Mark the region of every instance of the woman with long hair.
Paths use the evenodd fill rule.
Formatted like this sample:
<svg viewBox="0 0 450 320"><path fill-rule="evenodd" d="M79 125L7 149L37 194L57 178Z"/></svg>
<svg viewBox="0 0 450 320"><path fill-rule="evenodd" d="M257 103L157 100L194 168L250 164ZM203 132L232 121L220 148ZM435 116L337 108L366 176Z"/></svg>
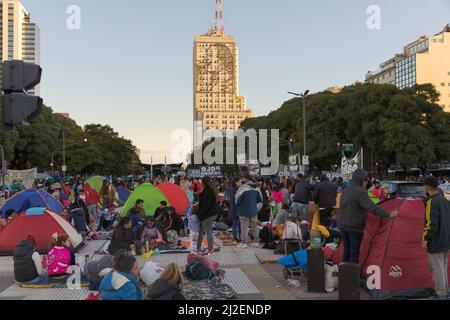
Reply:
<svg viewBox="0 0 450 320"><path fill-rule="evenodd" d="M203 244L204 232L207 235L208 247L204 254L207 255L214 255L214 239L212 230L212 226L217 216L217 192L213 183L209 177L204 177L202 181L203 189L199 197L199 213L198 215L201 225L199 236L197 244L197 251L201 253Z"/></svg>
<svg viewBox="0 0 450 320"><path fill-rule="evenodd" d="M136 251L134 234L132 230L132 220L128 217L123 217L119 222L118 226L114 230L110 244L108 250L111 255L115 255L119 250Z"/></svg>
<svg viewBox="0 0 450 320"><path fill-rule="evenodd" d="M159 279L154 282L149 288L147 297L153 300L164 300L168 301L172 300L186 300L182 293L184 285L184 279L180 269L176 264L172 263L167 266L161 274Z"/></svg>

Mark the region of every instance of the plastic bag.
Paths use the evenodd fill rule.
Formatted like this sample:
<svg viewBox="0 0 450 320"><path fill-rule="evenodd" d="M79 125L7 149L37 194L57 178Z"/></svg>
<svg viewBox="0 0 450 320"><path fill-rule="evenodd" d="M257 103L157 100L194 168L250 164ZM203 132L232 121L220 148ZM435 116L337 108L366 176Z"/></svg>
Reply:
<svg viewBox="0 0 450 320"><path fill-rule="evenodd" d="M336 265L331 266L327 264L325 266L325 289L327 293L331 293L337 289L338 289L338 277L336 274L338 271L338 266Z"/></svg>
<svg viewBox="0 0 450 320"><path fill-rule="evenodd" d="M145 286L150 286L158 279L159 279L161 274L164 270L164 269L158 266L159 265L154 262L150 261L145 264L140 273L140 274L142 281L147 285Z"/></svg>
<svg viewBox="0 0 450 320"><path fill-rule="evenodd" d="M307 254L307 250L299 250L299 251L281 258L277 260L277 263L281 263L284 267L289 268L307 268L308 263Z"/></svg>

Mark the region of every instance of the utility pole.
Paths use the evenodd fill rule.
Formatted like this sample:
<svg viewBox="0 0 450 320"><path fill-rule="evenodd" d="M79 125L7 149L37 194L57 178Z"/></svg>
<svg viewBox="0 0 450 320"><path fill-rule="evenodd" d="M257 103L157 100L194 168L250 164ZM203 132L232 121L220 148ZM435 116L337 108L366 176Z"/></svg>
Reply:
<svg viewBox="0 0 450 320"><path fill-rule="evenodd" d="M303 156L307 158L307 147L306 128L306 99L310 91L308 90L307 90L303 93L288 92L288 93L297 97L302 97L303 99ZM302 165L304 169L304 172L306 175L307 171L307 165L304 165L302 160Z"/></svg>

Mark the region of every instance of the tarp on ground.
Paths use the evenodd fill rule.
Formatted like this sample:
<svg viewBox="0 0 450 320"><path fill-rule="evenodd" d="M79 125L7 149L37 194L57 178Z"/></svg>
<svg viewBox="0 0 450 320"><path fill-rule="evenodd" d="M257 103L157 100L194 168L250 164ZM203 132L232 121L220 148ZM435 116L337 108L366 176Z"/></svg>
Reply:
<svg viewBox="0 0 450 320"><path fill-rule="evenodd" d="M178 214L183 216L187 208L190 204L189 199L183 189L177 185L172 183L163 183L159 184L157 188L165 195L169 202L175 209Z"/></svg>
<svg viewBox="0 0 450 320"><path fill-rule="evenodd" d="M155 186L150 183L144 183L136 188L131 194L125 204L121 211L121 216L126 216L129 210L135 206L136 201L140 199L144 201L144 207L146 216L153 216L157 207L159 207L161 201L165 201L168 203L170 203L163 193Z"/></svg>
<svg viewBox="0 0 450 320"><path fill-rule="evenodd" d="M48 209L44 208L32 208L27 211L22 213L7 224L7 225L0 229L0 255L4 256L12 254L16 246L30 235L36 239L37 245L37 250L42 253L46 252L49 248L52 235L55 233L68 235L73 248L77 248L81 246L83 242L82 238L73 227L70 223L66 221L63 217Z"/></svg>
<svg viewBox="0 0 450 320"><path fill-rule="evenodd" d="M6 201L4 205L0 209L3 214L4 219L6 211L10 209L14 209L18 213L23 212L31 208L47 208L59 214L63 211L64 207L60 202L44 190L31 189L23 191L15 195Z"/></svg>
<svg viewBox="0 0 450 320"><path fill-rule="evenodd" d="M377 299L428 297L434 286L428 263L428 257L426 252L422 247L422 237L424 229L425 213L424 201L420 199L393 199L381 203L380 206L388 211L399 210L399 216L394 219L383 219L369 213L363 240L361 246L360 263L363 278L367 279L370 276L367 269L371 266L379 266L381 271L381 289L371 291L372 295ZM342 261L343 249L342 243L333 259L334 263L338 264Z"/></svg>
<svg viewBox="0 0 450 320"><path fill-rule="evenodd" d="M91 187L99 193L100 193L103 183L104 180L108 180L107 178L100 176L93 176L86 180L86 181Z"/></svg>

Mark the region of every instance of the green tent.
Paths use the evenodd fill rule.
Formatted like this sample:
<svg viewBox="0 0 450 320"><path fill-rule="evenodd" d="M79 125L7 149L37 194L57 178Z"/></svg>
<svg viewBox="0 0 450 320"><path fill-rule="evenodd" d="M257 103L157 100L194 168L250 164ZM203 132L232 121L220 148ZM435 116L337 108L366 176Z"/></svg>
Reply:
<svg viewBox="0 0 450 320"><path fill-rule="evenodd" d="M156 210L159 206L161 201L166 201L169 205L169 202L162 192L155 186L150 183L144 183L136 188L131 194L125 204L121 211L121 216L124 216L128 214L129 210L135 206L136 201L140 199L144 201L144 206L145 212L147 216L153 216Z"/></svg>
<svg viewBox="0 0 450 320"><path fill-rule="evenodd" d="M104 177L98 176L93 176L86 180L86 181L91 187L99 193L101 191L102 185L104 180L108 180Z"/></svg>

